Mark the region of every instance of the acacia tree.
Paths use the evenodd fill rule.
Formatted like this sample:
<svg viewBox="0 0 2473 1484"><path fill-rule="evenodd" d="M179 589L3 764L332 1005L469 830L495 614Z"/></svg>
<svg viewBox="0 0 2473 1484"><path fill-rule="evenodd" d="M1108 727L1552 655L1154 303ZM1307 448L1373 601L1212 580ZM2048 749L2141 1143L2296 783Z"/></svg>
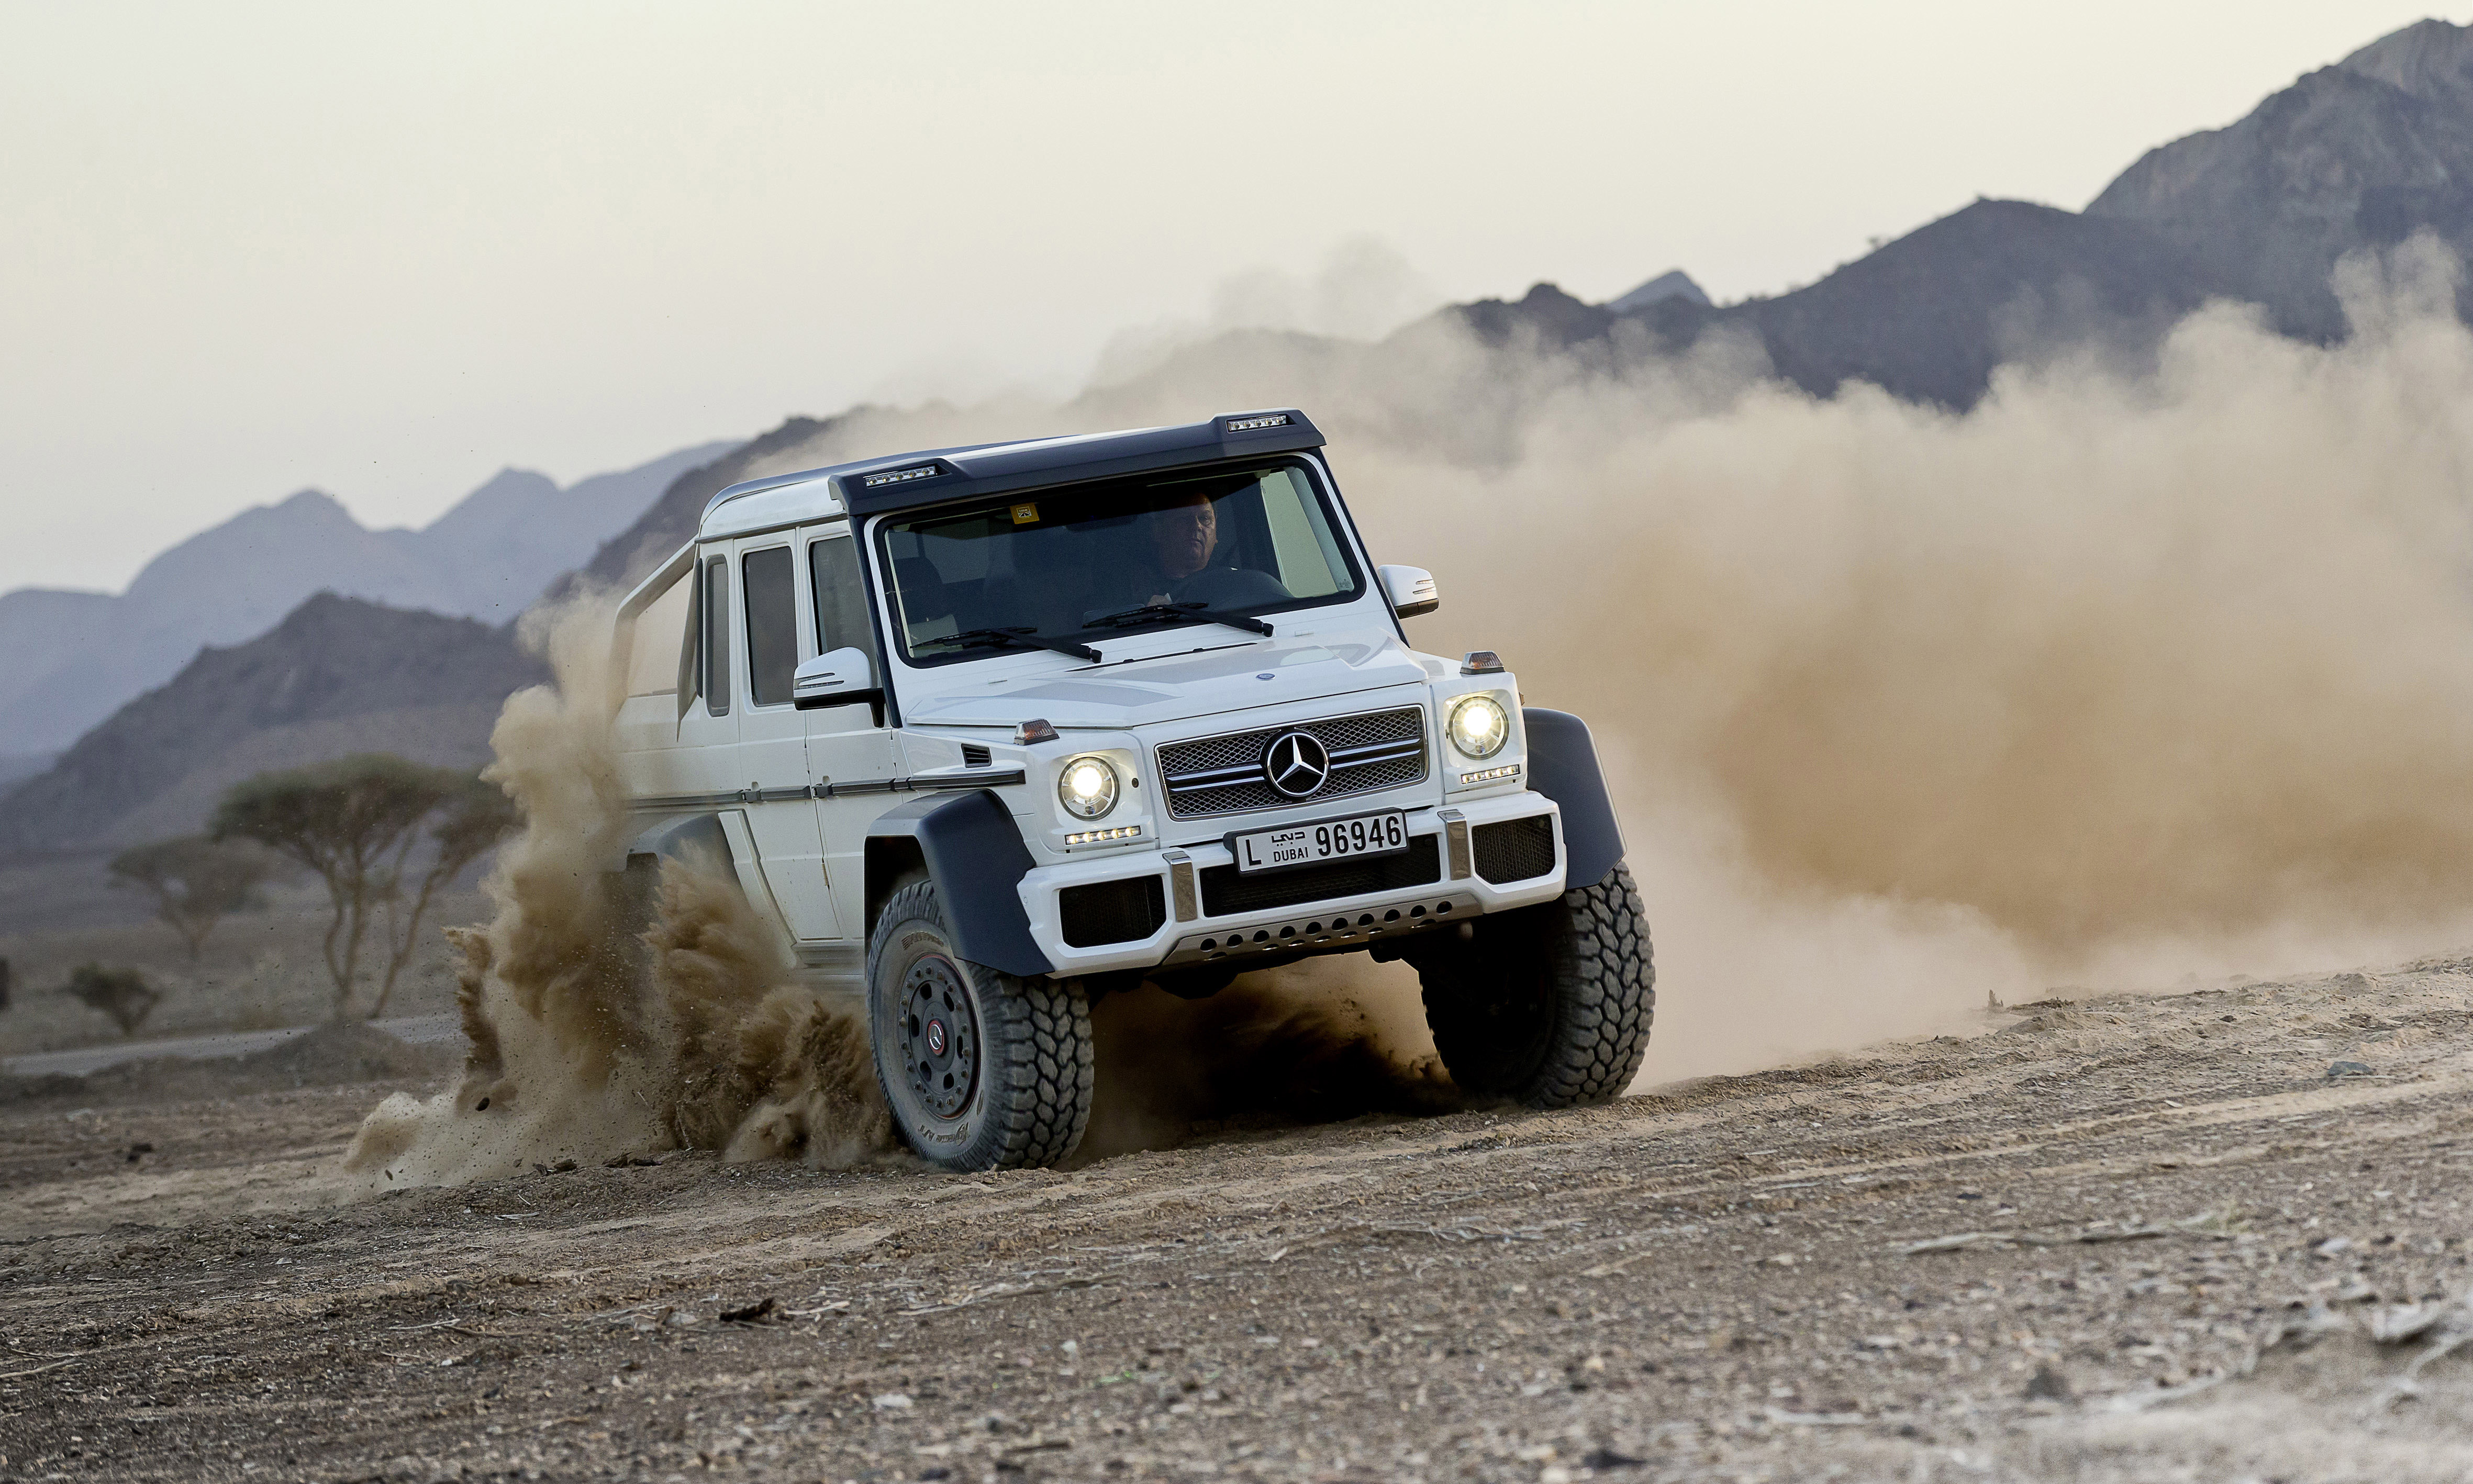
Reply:
<svg viewBox="0 0 2473 1484"><path fill-rule="evenodd" d="M407 905L403 895L403 871L411 841L409 832L393 873L394 888L386 897L388 958L378 994L369 1014L372 1019L382 1015L399 974L419 946L419 928L437 893L492 847L518 821L513 802L501 788L474 777L460 777L453 790L434 807L427 835L431 850L428 863Z"/></svg>
<svg viewBox="0 0 2473 1484"><path fill-rule="evenodd" d="M193 965L200 957L204 943L222 916L253 904L260 887L276 869L276 857L253 841L184 837L132 847L114 857L108 868L120 882L148 893L155 900L156 915L181 938Z"/></svg>
<svg viewBox="0 0 2473 1484"><path fill-rule="evenodd" d="M327 888L333 916L323 945L334 987L334 1017L344 1019L349 1012L371 918L380 908L386 912L387 989L407 958L435 890L497 838L475 802L480 785L470 776L375 753L255 777L232 787L216 811L210 832L216 839L252 839L314 872ZM438 827L425 835L443 861L463 852L442 875L434 862L408 907L399 902L409 861L434 816Z"/></svg>

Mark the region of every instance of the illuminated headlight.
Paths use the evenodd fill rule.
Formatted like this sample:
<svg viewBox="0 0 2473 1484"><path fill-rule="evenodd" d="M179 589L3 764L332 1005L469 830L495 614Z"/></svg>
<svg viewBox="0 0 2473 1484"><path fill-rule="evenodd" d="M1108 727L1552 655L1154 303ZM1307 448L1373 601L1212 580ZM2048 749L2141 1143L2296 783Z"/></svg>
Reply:
<svg viewBox="0 0 2473 1484"><path fill-rule="evenodd" d="M1522 765L1516 763L1486 769L1460 773L1459 778L1460 785L1467 786L1519 777L1522 772Z"/></svg>
<svg viewBox="0 0 2473 1484"><path fill-rule="evenodd" d="M1451 713L1446 730L1451 743L1459 753L1473 759L1484 759L1501 751L1509 737L1508 719L1503 707L1489 695L1467 696L1457 703Z"/></svg>
<svg viewBox="0 0 2473 1484"><path fill-rule="evenodd" d="M1105 816L1114 808L1118 797L1118 782L1116 771L1104 758L1087 756L1073 759L1066 765L1059 777L1058 795L1063 807L1075 818L1095 820Z"/></svg>

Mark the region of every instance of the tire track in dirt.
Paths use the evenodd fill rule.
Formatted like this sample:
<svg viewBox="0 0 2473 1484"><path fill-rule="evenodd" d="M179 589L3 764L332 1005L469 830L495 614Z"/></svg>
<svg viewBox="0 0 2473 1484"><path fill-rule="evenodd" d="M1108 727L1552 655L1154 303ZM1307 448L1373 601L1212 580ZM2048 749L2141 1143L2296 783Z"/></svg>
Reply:
<svg viewBox="0 0 2473 1484"><path fill-rule="evenodd" d="M4 1174L0 1370L73 1362L0 1383L0 1468L131 1478L239 1477L245 1463L319 1479L673 1472L757 1464L831 1475L1137 1477L1211 1468L1259 1478L1507 1478L1640 1467L1646 1476L1976 1476L1978 1469L2131 1479L2196 1464L2233 1477L2277 1437L2254 1398L2293 1396L2293 1447L2334 1447L2393 1360L2363 1339L2326 1341L2324 1376L2253 1359L2287 1299L2346 1308L2463 1285L2473 1062L2447 1028L2468 997L2461 975L2401 971L2340 998L2317 984L2066 1006L2088 1024L1883 1047L1861 1058L1674 1088L1604 1109L1243 1130L1062 1173L948 1177L899 1166L838 1173L689 1157L348 1202L266 1179L332 1143L341 1101L226 1109L229 1149L180 1172L69 1167L194 1109L115 1110L108 1128L41 1138ZM2305 1018L2331 1004L2377 1014L2325 1041L2372 1046L2382 1082L2294 1075L2326 1048ZM2111 1413L2221 1374L2234 1378L2159 1410L2204 1423L2177 1433ZM2382 1417L2421 1438L2473 1390L2437 1367L2422 1374L2430 1423ZM1915 1241L1989 1230L2057 1243L1901 1255ZM2398 1477L2440 1477L2450 1444ZM761 1323L718 1318L773 1298ZM2077 1400L2029 1392L2047 1372Z"/></svg>

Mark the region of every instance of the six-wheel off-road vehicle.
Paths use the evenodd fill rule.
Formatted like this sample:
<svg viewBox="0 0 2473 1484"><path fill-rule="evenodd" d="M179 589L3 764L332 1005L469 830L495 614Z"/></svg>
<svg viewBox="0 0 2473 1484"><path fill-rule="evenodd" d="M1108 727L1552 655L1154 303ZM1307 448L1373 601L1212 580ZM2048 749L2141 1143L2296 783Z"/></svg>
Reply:
<svg viewBox="0 0 2473 1484"><path fill-rule="evenodd" d="M624 600L614 637L630 690L617 721L624 777L641 822L630 864L698 850L722 863L806 965L861 978L877 1073L902 1137L926 1160L956 1170L1053 1163L1076 1147L1092 1095L1092 998L1149 982L1179 996L1207 996L1241 972L1320 954L1364 952L1415 967L1440 1059L1465 1091L1549 1108L1613 1099L1637 1075L1650 1032L1653 993L1648 932L1588 730L1573 715L1521 706L1515 679L1491 652L1448 661L1411 649L1400 621L1438 606L1433 579L1416 568L1374 565L1338 495L1316 427L1295 409L1230 414L1181 426L919 452L739 484L711 498L695 538Z"/></svg>

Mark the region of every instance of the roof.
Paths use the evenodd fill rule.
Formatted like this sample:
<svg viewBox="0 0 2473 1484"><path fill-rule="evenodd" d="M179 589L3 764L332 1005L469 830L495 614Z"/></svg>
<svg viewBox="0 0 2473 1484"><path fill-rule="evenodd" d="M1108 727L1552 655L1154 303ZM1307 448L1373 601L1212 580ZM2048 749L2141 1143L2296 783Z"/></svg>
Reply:
<svg viewBox="0 0 2473 1484"><path fill-rule="evenodd" d="M924 450L785 474L731 486L715 494L706 507L699 526L709 524L720 508L749 496L791 486L823 483L843 510L855 516L944 504L1027 489L1319 447L1326 442L1309 418L1295 408L1222 414L1197 422L1116 432Z"/></svg>

